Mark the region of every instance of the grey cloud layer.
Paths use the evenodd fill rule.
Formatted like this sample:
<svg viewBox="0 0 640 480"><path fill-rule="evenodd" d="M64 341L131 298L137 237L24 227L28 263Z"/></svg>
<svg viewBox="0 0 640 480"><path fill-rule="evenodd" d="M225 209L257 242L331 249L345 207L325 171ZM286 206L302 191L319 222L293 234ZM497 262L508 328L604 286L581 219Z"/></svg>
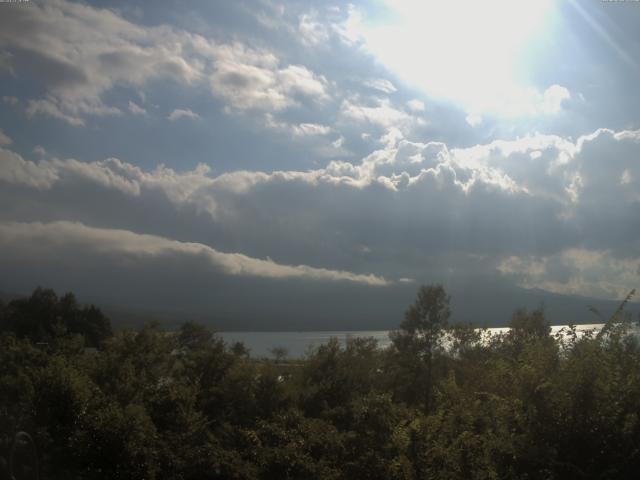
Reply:
<svg viewBox="0 0 640 480"><path fill-rule="evenodd" d="M42 258L55 258L61 255L66 257L71 253L81 258L93 256L121 263L132 263L158 258L160 263L183 259L202 261L214 270L229 275L262 277L274 279L285 278L297 278L322 281L346 281L366 284L373 286L383 286L387 283L383 278L372 275L358 275L343 271L336 271L302 265L295 266L281 265L269 260L262 260L235 253L224 253L202 244L179 242L152 235L138 234L124 230L91 228L79 223L65 222L39 223L25 223L9 222L0 224L0 243L3 261L20 259L26 263Z"/></svg>
<svg viewBox="0 0 640 480"><path fill-rule="evenodd" d="M319 170L274 172L238 171L214 176L205 164L192 171L177 172L162 165L150 172L113 158L93 163L54 159L31 162L8 150L0 150L0 178L8 186L1 195L4 202L20 206L1 215L6 220L79 220L107 228L126 229L199 243L260 258L270 257L279 263L317 265L336 271L349 271L363 279L434 278L444 275L463 276L473 270L511 276L523 286L545 288L552 291L614 297L627 287L638 263L640 168L636 161L640 148L640 131L615 132L602 129L573 142L560 137L539 135L508 142L500 141L465 149L449 149L442 143L418 143L405 140L399 131L388 133L381 147L356 164L336 161ZM600 271L585 267L584 258L602 258ZM92 190L93 200L74 197ZM123 205L116 214L103 205ZM553 268L562 259L565 269ZM620 264L632 265L623 273ZM381 277L366 276L372 271Z"/></svg>

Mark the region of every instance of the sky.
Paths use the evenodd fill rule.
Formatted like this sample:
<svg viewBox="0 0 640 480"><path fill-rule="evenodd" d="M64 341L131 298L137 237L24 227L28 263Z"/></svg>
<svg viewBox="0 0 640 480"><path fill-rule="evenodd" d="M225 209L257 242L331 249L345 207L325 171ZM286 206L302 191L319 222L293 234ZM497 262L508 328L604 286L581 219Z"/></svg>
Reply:
<svg viewBox="0 0 640 480"><path fill-rule="evenodd" d="M514 2L505 0L432 2L414 0L328 1L98 1L34 1L0 4L0 291L24 293L41 284L105 304L199 316L222 328L372 328L396 324L421 284L443 283L453 296L454 315L486 323L504 322L508 312L525 303L584 297L579 304L586 318L554 319L588 321L587 301L621 300L640 280L640 28L640 2L582 0Z"/></svg>

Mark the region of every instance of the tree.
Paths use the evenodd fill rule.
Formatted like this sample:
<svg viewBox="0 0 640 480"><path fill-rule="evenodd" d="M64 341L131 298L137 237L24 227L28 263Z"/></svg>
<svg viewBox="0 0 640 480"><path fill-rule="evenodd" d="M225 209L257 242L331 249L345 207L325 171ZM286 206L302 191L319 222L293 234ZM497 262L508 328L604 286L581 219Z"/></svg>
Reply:
<svg viewBox="0 0 640 480"><path fill-rule="evenodd" d="M58 311L58 299L54 291L50 289L44 289L38 286L29 298L24 298L16 299L10 302L6 310L6 329L15 333L18 337L27 338L34 342L48 341L52 334L53 330L53 326L61 321Z"/></svg>
<svg viewBox="0 0 640 480"><path fill-rule="evenodd" d="M518 309L513 314L509 325L510 329L507 338L515 349L516 355L521 351L525 344L535 341L551 341L550 333L552 328L545 317L543 305L537 309L530 312L524 309Z"/></svg>
<svg viewBox="0 0 640 480"><path fill-rule="evenodd" d="M92 305L81 307L72 293L68 293L59 298L53 290L37 287L30 297L13 300L0 313L0 331L10 331L22 338L27 338L33 342L50 342L55 338L71 334L78 334L83 335L87 346L101 347L105 340L112 336L112 331L110 321L99 308Z"/></svg>
<svg viewBox="0 0 640 480"><path fill-rule="evenodd" d="M73 333L79 333L85 336L86 344L93 347L101 347L105 341L113 335L110 320L103 314L101 310L93 305L91 305L79 311L79 315L81 322L77 329L69 329Z"/></svg>
<svg viewBox="0 0 640 480"><path fill-rule="evenodd" d="M241 341L236 341L231 345L230 350L233 355L244 358L249 358L250 354L250 349Z"/></svg>
<svg viewBox="0 0 640 480"><path fill-rule="evenodd" d="M424 369L424 401L425 411L429 412L431 403L433 359L434 353L440 346L450 315L450 298L441 284L420 286L415 303L405 312L405 319L400 325L400 330L390 333L390 338L395 349L402 354L407 354L420 360Z"/></svg>
<svg viewBox="0 0 640 480"><path fill-rule="evenodd" d="M276 363L280 363L285 360L288 355L288 349L285 347L280 346L276 346L271 349L270 352L274 358L274 359Z"/></svg>
<svg viewBox="0 0 640 480"><path fill-rule="evenodd" d="M212 343L214 336L212 332L205 326L196 322L191 321L187 321L180 326L178 337L178 341L180 346L189 350L203 349L209 347Z"/></svg>

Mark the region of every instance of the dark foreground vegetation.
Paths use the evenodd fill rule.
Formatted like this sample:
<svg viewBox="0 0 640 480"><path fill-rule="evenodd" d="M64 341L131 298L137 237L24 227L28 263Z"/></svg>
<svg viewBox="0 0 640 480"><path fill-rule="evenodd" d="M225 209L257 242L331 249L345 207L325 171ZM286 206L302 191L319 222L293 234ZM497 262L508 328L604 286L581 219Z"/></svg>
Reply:
<svg viewBox="0 0 640 480"><path fill-rule="evenodd" d="M565 336L552 337L542 310L514 313L509 333L488 339L468 325L449 327L449 300L441 286L422 287L388 350L379 349L372 339L353 338L343 347L333 340L299 361L253 360L241 344L227 345L198 324L186 323L174 334L165 333L156 325L112 334L108 321L97 308L79 306L71 294L58 299L52 291L37 289L29 299L14 301L0 307L0 477L8 478L9 448L16 431L29 432L40 452L42 478L61 479L509 479L637 478L640 468L640 348L619 311L601 334L578 335L571 327Z"/></svg>

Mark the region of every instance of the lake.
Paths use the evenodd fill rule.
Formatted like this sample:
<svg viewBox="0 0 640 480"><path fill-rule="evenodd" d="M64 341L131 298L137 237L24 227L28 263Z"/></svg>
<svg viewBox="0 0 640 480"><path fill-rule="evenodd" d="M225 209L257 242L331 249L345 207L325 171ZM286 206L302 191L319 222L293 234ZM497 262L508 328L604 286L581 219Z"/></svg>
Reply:
<svg viewBox="0 0 640 480"><path fill-rule="evenodd" d="M301 358L311 349L328 342L331 337L336 337L343 345L349 337L372 337L379 341L379 345L383 348L389 345L390 341L388 335L390 330L376 330L372 331L328 331L292 332L217 332L229 344L239 341L243 342L250 350L251 356L255 358L271 356L270 350L275 347L283 347L287 349L289 358ZM602 328L602 324L585 324L576 326L578 331L583 331ZM493 328L488 329L491 334L495 334L508 331L507 327ZM556 333L567 326L552 326L552 334Z"/></svg>

